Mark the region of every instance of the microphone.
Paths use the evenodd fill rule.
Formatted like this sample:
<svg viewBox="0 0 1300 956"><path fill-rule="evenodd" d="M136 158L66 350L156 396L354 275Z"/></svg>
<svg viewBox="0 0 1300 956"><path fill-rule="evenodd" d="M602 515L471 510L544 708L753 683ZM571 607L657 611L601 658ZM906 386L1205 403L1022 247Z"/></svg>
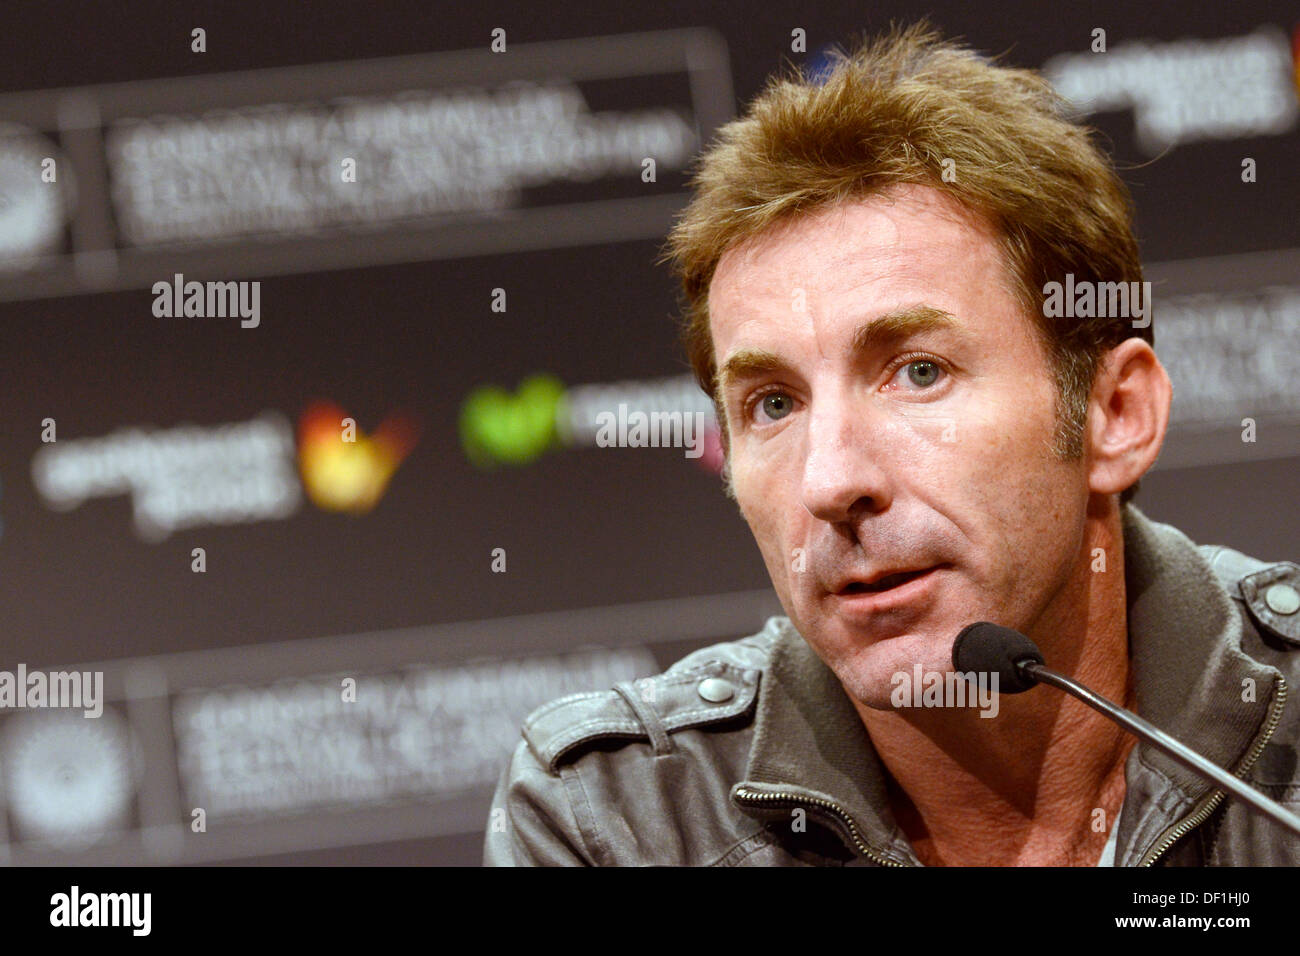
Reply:
<svg viewBox="0 0 1300 956"><path fill-rule="evenodd" d="M999 692L1020 693L1042 682L1072 695L1188 768L1300 836L1300 818L1145 720L1093 692L1083 685L1045 666L1043 655L1032 641L1018 631L988 622L977 622L962 628L953 646L953 664L956 672L997 673Z"/></svg>

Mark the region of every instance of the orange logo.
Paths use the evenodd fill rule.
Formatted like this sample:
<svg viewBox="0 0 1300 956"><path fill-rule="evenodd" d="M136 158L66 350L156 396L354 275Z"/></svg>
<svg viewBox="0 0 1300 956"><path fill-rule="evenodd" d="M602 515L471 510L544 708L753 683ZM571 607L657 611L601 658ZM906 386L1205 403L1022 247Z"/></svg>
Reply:
<svg viewBox="0 0 1300 956"><path fill-rule="evenodd" d="M298 433L299 466L306 493L313 503L323 510L359 514L369 512L378 503L397 468L415 445L418 437L418 426L409 416L399 413L390 416L369 436L365 435L337 404L319 400L310 405L300 418Z"/></svg>

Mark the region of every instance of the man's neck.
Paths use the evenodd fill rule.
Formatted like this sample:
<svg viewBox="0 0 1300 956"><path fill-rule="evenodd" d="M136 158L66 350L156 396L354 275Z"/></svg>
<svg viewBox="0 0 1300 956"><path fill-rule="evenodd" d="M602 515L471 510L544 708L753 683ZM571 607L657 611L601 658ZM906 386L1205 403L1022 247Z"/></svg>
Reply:
<svg viewBox="0 0 1300 956"><path fill-rule="evenodd" d="M854 702L889 777L891 808L921 861L929 865L1096 865L1124 795L1124 764L1134 741L1116 725L1068 695L1047 688L1000 697L998 716L984 719L976 709L873 710ZM1030 633L1054 668L1070 675L1107 698L1132 707L1121 526L1118 511L1113 508L1087 521L1084 544L1069 581ZM1093 570L1097 547L1105 554L1105 572Z"/></svg>

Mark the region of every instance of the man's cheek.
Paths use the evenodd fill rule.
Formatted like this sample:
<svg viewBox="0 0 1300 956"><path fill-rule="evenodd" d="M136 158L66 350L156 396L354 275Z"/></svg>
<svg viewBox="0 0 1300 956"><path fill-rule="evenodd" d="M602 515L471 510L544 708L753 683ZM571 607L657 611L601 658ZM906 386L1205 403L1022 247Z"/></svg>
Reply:
<svg viewBox="0 0 1300 956"><path fill-rule="evenodd" d="M729 461L729 466L733 489L743 514L753 527L766 520L766 513L774 506L770 494L775 478L773 469L750 451L733 445Z"/></svg>
<svg viewBox="0 0 1300 956"><path fill-rule="evenodd" d="M754 529L758 516L754 508L761 499L755 490L751 474L734 453L728 457L727 466L733 493L740 509L747 522Z"/></svg>
<svg viewBox="0 0 1300 956"><path fill-rule="evenodd" d="M779 481L774 470L750 459L732 459L732 480L738 504L749 526L771 575L775 581L784 579L790 570L785 557L787 545L781 508L791 502L790 496L776 492Z"/></svg>
<svg viewBox="0 0 1300 956"><path fill-rule="evenodd" d="M954 399L901 407L898 420L908 433L907 438L912 444L920 444L937 453L959 453L963 457L975 455L987 449L991 439L1006 439L1008 428L1017 429L1023 427L1023 413L1006 409L987 399L972 394ZM1012 416L1019 420L1008 422Z"/></svg>

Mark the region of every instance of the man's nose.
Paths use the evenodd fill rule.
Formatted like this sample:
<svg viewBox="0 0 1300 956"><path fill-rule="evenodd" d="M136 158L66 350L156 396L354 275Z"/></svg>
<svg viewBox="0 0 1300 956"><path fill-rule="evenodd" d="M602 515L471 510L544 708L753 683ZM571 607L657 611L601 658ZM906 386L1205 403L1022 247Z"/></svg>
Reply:
<svg viewBox="0 0 1300 956"><path fill-rule="evenodd" d="M849 521L864 512L884 511L892 499L891 484L886 469L888 463L887 448L890 428L874 414L865 401L845 395L815 401L807 416L806 453L803 471L802 497L805 507L814 517L831 523Z"/></svg>

